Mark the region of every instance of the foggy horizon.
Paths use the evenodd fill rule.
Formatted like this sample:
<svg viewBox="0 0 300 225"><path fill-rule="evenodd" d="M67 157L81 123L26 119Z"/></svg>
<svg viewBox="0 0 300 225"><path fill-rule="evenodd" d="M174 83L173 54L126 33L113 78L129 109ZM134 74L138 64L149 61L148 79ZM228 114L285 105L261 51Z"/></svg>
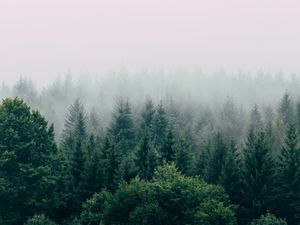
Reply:
<svg viewBox="0 0 300 225"><path fill-rule="evenodd" d="M281 70L284 74L300 73L300 65L297 60L300 56L300 31L298 27L300 4L292 0L239 1L235 0L223 1L214 0L210 1L198 1L194 0L182 1L139 1L135 0L121 1L85 1L57 0L40 2L36 0L21 1L13 0L0 2L0 25L1 29L0 46L0 80L12 83L21 76L28 77L39 84L52 82L58 75L64 75L69 70L76 75L88 73L92 76L99 76L114 68L126 68L131 71L137 71L143 68L151 70L173 70L179 67L185 67L189 69L199 68L210 73L222 67L231 74L241 70L252 73L261 69L274 74Z"/></svg>

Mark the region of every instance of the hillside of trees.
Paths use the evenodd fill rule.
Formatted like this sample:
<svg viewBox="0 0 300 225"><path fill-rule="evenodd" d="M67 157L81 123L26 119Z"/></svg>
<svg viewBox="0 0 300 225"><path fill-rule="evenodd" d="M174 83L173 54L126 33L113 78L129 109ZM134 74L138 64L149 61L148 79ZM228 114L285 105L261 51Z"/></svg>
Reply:
<svg viewBox="0 0 300 225"><path fill-rule="evenodd" d="M300 225L300 100L299 77L287 80L280 76L229 76L213 75L197 79L195 74L182 75L187 71L178 71L155 80L153 76L145 76L117 74L97 82L86 80L76 83L69 76L39 91L29 79L22 79L11 88L3 84L0 90L2 101L0 105L0 225L11 225L172 225Z"/></svg>

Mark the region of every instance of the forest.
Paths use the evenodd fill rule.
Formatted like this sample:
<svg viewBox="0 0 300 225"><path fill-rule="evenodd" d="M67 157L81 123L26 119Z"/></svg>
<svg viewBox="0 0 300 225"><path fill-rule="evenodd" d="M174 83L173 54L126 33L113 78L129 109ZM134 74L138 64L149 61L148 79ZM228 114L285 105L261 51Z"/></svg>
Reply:
<svg viewBox="0 0 300 225"><path fill-rule="evenodd" d="M235 74L228 74L221 69L212 74L206 74L200 70L190 71L180 68L170 72L145 70L134 73L123 70L112 71L98 80L85 75L76 79L69 73L45 87L36 86L29 78L22 78L13 85L2 84L0 88L0 171L0 225L179 225L300 225L300 77L295 75L288 78L281 73L271 74L262 70L253 75L240 71Z"/></svg>

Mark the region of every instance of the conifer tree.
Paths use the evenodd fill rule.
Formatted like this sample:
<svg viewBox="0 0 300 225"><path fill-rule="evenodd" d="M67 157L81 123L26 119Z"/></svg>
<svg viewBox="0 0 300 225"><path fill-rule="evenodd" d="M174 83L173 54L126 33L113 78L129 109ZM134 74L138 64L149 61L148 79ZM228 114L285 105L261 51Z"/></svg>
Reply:
<svg viewBox="0 0 300 225"><path fill-rule="evenodd" d="M227 146L223 137L221 133L218 132L218 133L214 135L212 142L212 146L208 163L206 171L206 180L210 183L217 184L219 181L222 169L224 165L227 151Z"/></svg>
<svg viewBox="0 0 300 225"><path fill-rule="evenodd" d="M153 104L152 100L147 100L144 108L142 112L141 119L140 127L142 132L146 131L144 130L149 130L153 122L153 120L155 112L154 104Z"/></svg>
<svg viewBox="0 0 300 225"><path fill-rule="evenodd" d="M222 169L220 177L220 183L224 188L226 192L230 196L232 203L237 204L240 202L241 198L240 192L242 185L242 174L240 157L236 146L235 142L232 140L228 148L228 149Z"/></svg>
<svg viewBox="0 0 300 225"><path fill-rule="evenodd" d="M295 225L300 223L300 167L300 153L299 140L295 125L291 125L287 131L284 143L282 146L281 151L279 157L278 175L277 175L279 187L278 190L277 197L279 208L279 212L281 216L287 219L288 224Z"/></svg>
<svg viewBox="0 0 300 225"><path fill-rule="evenodd" d="M261 215L269 211L273 212L274 208L274 173L275 165L271 155L271 151L269 147L266 142L265 132L262 130L255 134L253 130L250 130L247 138L246 145L244 151L244 167L242 195L241 209L243 210L243 218L246 222L251 219L257 218Z"/></svg>
<svg viewBox="0 0 300 225"><path fill-rule="evenodd" d="M255 105L251 112L250 117L250 129L251 129L256 132L257 132L261 129L263 125L260 112L259 111L258 107L255 103Z"/></svg>
<svg viewBox="0 0 300 225"><path fill-rule="evenodd" d="M186 175L190 175L192 171L193 167L192 157L191 152L191 146L188 140L187 141L187 137L181 137L177 143L176 142L175 150L176 148L175 157L175 161L179 171Z"/></svg>
<svg viewBox="0 0 300 225"><path fill-rule="evenodd" d="M52 216L58 216L56 213L58 209L62 207L65 197L63 191L58 185L63 178L61 168L62 160L56 146L54 139L53 126L49 126L44 117L37 111L31 110L23 100L16 98L14 99L5 99L0 106L0 200L0 220L2 225L15 225L22 224L30 216L36 213L46 213Z"/></svg>
<svg viewBox="0 0 300 225"><path fill-rule="evenodd" d="M294 124L295 120L294 109L292 100L288 92L285 92L285 93L282 99L281 100L279 107L278 114L279 112L279 117L282 121L284 125L284 126L287 130L289 126L293 124Z"/></svg>
<svg viewBox="0 0 300 225"><path fill-rule="evenodd" d="M168 121L165 110L161 102L158 106L154 115L153 122L152 121L150 132L151 130L151 139L153 140L153 144L156 149L161 149L165 140L167 136L168 126Z"/></svg>
<svg viewBox="0 0 300 225"><path fill-rule="evenodd" d="M117 148L117 146L113 140L108 137L106 137L104 143L101 157L101 161L103 165L103 181L104 187L108 188L109 190L113 190L116 186L115 177L117 176L117 172L119 167L120 159L120 152Z"/></svg>
<svg viewBox="0 0 300 225"><path fill-rule="evenodd" d="M143 179L144 179L148 180L152 178L153 173L155 169L158 164L158 154L157 152L151 144L150 140L149 139L149 135L146 133L142 138L136 152L136 164L138 171L139 176Z"/></svg>
<svg viewBox="0 0 300 225"><path fill-rule="evenodd" d="M85 176L85 188L88 196L90 196L94 193L100 190L103 185L103 172L102 163L100 160L100 154L101 152L99 151L100 147L98 143L97 144L93 134L91 135L90 136L89 141L87 145L88 159L87 161L85 171L86 169Z"/></svg>
<svg viewBox="0 0 300 225"><path fill-rule="evenodd" d="M174 161L175 159L175 138L173 133L172 128L169 127L167 131L167 134L162 146L160 150L162 160L166 161L167 162Z"/></svg>
<svg viewBox="0 0 300 225"><path fill-rule="evenodd" d="M115 113L114 113L112 121L108 131L109 136L114 139L114 141L122 151L121 154L126 154L129 150L133 150L135 146L136 139L136 135L133 121L131 109L129 103L122 100L118 103L117 108Z"/></svg>

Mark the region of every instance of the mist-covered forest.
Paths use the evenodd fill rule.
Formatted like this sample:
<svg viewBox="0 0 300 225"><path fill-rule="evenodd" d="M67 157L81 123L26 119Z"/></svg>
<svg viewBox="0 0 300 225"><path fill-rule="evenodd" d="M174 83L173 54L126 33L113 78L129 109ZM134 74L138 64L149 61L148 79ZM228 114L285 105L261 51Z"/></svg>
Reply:
<svg viewBox="0 0 300 225"><path fill-rule="evenodd" d="M22 78L12 86L3 83L0 89L0 96L3 100L0 106L0 220L2 225L56 225L188 225L300 225L300 75L272 74L262 71L252 74L243 72L229 73L221 68L211 75L202 71L179 68L173 71L157 71L145 70L130 72L123 69L112 71L96 79L85 75L75 78L69 73L45 87L37 86L30 79Z"/></svg>

